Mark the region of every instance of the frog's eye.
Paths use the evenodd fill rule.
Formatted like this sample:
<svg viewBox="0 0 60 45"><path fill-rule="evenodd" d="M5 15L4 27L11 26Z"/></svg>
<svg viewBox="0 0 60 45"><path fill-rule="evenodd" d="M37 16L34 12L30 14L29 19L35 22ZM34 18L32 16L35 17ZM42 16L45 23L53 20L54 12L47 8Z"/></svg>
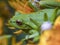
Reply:
<svg viewBox="0 0 60 45"><path fill-rule="evenodd" d="M17 25L22 25L22 21L18 20L16 20Z"/></svg>

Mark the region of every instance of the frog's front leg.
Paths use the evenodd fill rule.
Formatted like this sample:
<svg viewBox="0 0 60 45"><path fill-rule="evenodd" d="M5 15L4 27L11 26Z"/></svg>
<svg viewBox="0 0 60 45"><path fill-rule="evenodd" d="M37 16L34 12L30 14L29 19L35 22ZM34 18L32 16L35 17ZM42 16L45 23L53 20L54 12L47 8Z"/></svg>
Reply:
<svg viewBox="0 0 60 45"><path fill-rule="evenodd" d="M29 42L29 41L33 41L31 42L36 43L38 41L39 37L39 32L35 30L30 30L29 33L31 35L26 35L25 39Z"/></svg>

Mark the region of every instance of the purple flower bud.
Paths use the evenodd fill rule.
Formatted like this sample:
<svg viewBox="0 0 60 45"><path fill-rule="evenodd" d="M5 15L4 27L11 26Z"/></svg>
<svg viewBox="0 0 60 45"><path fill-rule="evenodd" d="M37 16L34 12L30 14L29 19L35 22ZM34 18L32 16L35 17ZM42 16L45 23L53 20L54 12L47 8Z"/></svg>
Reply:
<svg viewBox="0 0 60 45"><path fill-rule="evenodd" d="M50 22L45 22L41 25L41 29L42 31L51 29L52 27L52 23Z"/></svg>

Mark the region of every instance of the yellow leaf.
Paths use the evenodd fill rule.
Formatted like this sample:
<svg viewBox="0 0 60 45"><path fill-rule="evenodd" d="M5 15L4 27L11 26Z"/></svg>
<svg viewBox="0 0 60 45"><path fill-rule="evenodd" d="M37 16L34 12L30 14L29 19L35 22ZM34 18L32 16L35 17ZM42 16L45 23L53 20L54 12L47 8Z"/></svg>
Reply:
<svg viewBox="0 0 60 45"><path fill-rule="evenodd" d="M60 24L60 17L59 15L55 21L54 26L54 27L58 24Z"/></svg>

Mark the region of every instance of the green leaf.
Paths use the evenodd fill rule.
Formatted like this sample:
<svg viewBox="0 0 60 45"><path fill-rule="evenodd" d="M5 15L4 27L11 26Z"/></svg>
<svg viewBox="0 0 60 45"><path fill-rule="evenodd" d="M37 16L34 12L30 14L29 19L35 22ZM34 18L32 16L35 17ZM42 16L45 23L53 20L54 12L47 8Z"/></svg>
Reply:
<svg viewBox="0 0 60 45"><path fill-rule="evenodd" d="M45 0L44 1L40 1L39 3L41 7L46 8L54 8L59 7L60 9L60 2L59 2L52 0L47 0L49 1Z"/></svg>
<svg viewBox="0 0 60 45"><path fill-rule="evenodd" d="M35 6L31 4L33 3L31 2L29 2L29 6L35 11L38 11L40 9Z"/></svg>

